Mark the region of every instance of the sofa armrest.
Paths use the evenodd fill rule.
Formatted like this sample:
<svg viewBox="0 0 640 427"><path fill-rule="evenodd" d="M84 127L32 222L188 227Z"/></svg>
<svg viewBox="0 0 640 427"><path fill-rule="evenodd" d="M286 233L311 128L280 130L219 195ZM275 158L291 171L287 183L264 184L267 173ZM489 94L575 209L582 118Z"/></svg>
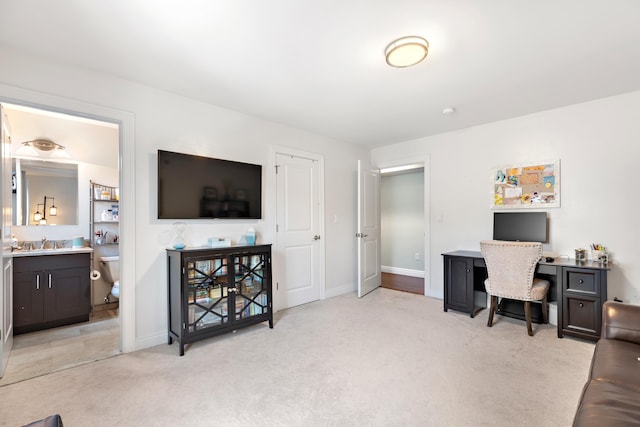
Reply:
<svg viewBox="0 0 640 427"><path fill-rule="evenodd" d="M613 301L606 301L603 305L603 313L601 338L609 339L613 339L640 344L640 306L625 304Z"/></svg>

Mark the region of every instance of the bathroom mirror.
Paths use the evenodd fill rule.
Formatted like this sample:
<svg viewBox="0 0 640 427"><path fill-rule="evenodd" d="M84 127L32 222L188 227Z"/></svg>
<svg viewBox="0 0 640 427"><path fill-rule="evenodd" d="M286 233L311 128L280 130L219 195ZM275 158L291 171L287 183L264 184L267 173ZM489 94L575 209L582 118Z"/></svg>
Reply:
<svg viewBox="0 0 640 427"><path fill-rule="evenodd" d="M60 162L13 158L12 192L13 216L12 225L19 226L74 225L78 225L78 164Z"/></svg>

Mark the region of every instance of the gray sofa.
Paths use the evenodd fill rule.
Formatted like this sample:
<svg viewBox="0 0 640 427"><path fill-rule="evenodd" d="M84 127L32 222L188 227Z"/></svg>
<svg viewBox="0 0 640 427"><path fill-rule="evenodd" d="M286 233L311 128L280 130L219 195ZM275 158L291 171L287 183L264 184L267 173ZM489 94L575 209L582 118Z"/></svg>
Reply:
<svg viewBox="0 0 640 427"><path fill-rule="evenodd" d="M636 426L640 424L640 307L611 301L607 301L603 306L603 313L601 337L595 348L588 379L583 389L574 420L574 426Z"/></svg>

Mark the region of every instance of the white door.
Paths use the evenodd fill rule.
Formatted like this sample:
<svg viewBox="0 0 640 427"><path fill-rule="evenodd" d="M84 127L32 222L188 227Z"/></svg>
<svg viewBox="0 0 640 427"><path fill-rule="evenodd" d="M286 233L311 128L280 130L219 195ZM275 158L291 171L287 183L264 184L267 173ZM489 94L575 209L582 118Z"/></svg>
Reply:
<svg viewBox="0 0 640 427"><path fill-rule="evenodd" d="M378 169L372 168L369 164L359 160L358 165L358 231L356 235L359 241L358 248L358 296L362 297L381 285L380 258L381 245L380 240L380 174Z"/></svg>
<svg viewBox="0 0 640 427"><path fill-rule="evenodd" d="M0 208L2 212L1 224L2 258L3 273L0 279L0 376L1 378L4 374L13 343L13 296L12 273L12 258L10 253L12 213L12 178L11 141L9 125L1 104L0 105L0 118L1 140L0 166L2 187L0 189Z"/></svg>
<svg viewBox="0 0 640 427"><path fill-rule="evenodd" d="M276 153L276 249L277 257L276 287L278 308L282 309L306 303L320 299L322 282L321 265L322 242L320 232L320 200L319 159L299 157L286 154Z"/></svg>
<svg viewBox="0 0 640 427"><path fill-rule="evenodd" d="M2 325L0 349L1 358L0 363L0 378L4 376L6 368L13 344L13 296L12 258L8 257L3 260L3 271L2 286L0 286L2 293L2 304L0 304L0 322Z"/></svg>

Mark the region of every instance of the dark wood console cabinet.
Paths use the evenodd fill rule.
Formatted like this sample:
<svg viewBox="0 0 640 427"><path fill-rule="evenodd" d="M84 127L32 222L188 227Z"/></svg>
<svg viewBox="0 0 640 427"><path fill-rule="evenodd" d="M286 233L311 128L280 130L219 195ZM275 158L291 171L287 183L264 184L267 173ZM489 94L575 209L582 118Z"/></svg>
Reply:
<svg viewBox="0 0 640 427"><path fill-rule="evenodd" d="M273 327L271 268L271 245L258 245L217 248L190 248L178 250L167 249L168 265L168 345L178 340L180 357L184 355L184 346L189 343L266 321Z"/></svg>
<svg viewBox="0 0 640 427"><path fill-rule="evenodd" d="M553 262L539 262L535 275L550 280L551 286L548 298L550 302L557 301L557 332L559 339L566 335L596 341L600 338L602 305L607 299L607 279L608 265L590 261L579 262L573 259L558 259ZM442 254L444 262L444 312L450 309L466 313L473 317L482 309L486 307L486 292L483 283L487 276L486 265L479 251L456 251Z"/></svg>
<svg viewBox="0 0 640 427"><path fill-rule="evenodd" d="M14 300L13 304L14 322L14 333L19 334L81 322L88 321L90 312L90 253L79 253L77 254L68 254L14 257L13 262L13 278Z"/></svg>

